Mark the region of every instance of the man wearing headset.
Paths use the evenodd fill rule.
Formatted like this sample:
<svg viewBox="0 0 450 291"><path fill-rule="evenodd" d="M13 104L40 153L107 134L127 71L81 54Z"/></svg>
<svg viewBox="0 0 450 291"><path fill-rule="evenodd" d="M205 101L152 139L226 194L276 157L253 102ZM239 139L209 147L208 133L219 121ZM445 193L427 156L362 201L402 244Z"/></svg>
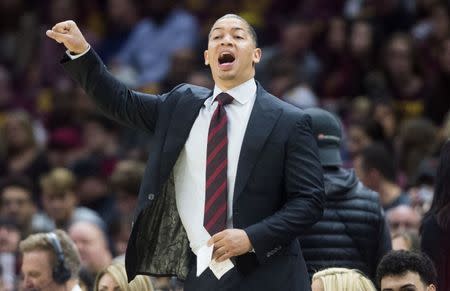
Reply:
<svg viewBox="0 0 450 291"><path fill-rule="evenodd" d="M23 260L21 269L23 276L23 287L28 291L81 291L78 281L78 275L80 268L80 259L79 254L74 243L64 231L59 230L49 233L38 233L29 236L19 244L19 249L23 256Z"/></svg>

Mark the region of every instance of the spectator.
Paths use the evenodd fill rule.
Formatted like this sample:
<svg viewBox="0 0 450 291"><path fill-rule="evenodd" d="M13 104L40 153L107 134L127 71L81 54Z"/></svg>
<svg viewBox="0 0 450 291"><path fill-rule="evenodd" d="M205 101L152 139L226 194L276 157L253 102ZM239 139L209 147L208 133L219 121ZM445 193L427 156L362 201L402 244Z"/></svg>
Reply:
<svg viewBox="0 0 450 291"><path fill-rule="evenodd" d="M76 189L76 193L79 199L80 205L90 208L100 215L107 226L114 220L117 215L116 207L114 198L109 191L107 177L110 170L110 165L107 161L102 164L102 161L97 159L97 157L90 157L92 158L77 161L72 167L72 171L77 180Z"/></svg>
<svg viewBox="0 0 450 291"><path fill-rule="evenodd" d="M41 179L43 207L45 212L46 223L52 228L57 228L67 230L68 226L76 221L89 221L101 225L103 229L106 227L101 219L96 212L85 207L77 207L78 203L78 199L76 193L76 180L74 175L68 170L64 168L55 168L48 174Z"/></svg>
<svg viewBox="0 0 450 291"><path fill-rule="evenodd" d="M361 18L353 22L351 26L348 44L350 55L350 63L346 65L350 67L347 70L350 75L347 80L347 85L351 90L348 95L353 98L357 96L366 95L368 92L368 79L371 73L375 68L375 64L374 28L370 23L370 22Z"/></svg>
<svg viewBox="0 0 450 291"><path fill-rule="evenodd" d="M364 184L367 187L379 193L382 206L386 210L393 208L399 205L409 205L410 203L408 196L403 191L400 186L396 184L396 171L393 157L382 144L374 144L364 149L355 159L355 166L358 176Z"/></svg>
<svg viewBox="0 0 450 291"><path fill-rule="evenodd" d="M391 147L393 146L387 142L393 141L397 134L398 128L398 122L397 117L395 111L394 103L389 99L381 99L374 102L373 107L373 117L376 122L380 124L383 129L383 135L385 144L386 142Z"/></svg>
<svg viewBox="0 0 450 291"><path fill-rule="evenodd" d="M424 118L418 118L406 121L402 124L397 138L398 146L398 157L399 169L406 175L408 182L412 182L414 179L421 161L432 154L436 148L437 138L437 130L431 121Z"/></svg>
<svg viewBox="0 0 450 291"><path fill-rule="evenodd" d="M123 255L125 252L129 236L131 232L132 218L131 214L134 210L137 204L140 183L144 173L145 167L144 163L131 160L125 160L118 163L109 180L116 197L118 213L110 227L110 232L114 245L114 249L117 255Z"/></svg>
<svg viewBox="0 0 450 291"><path fill-rule="evenodd" d="M382 54L384 65L384 71L380 81L386 95L392 97L395 103L396 110L402 119L418 117L424 113L424 103L426 90L424 81L419 71L413 43L409 35L398 33L392 36L388 41Z"/></svg>
<svg viewBox="0 0 450 291"><path fill-rule="evenodd" d="M322 218L299 237L308 271L311 276L319 270L332 267L342 267L361 270L367 277L374 278L377 264L386 253L391 250L391 241L389 232L377 194L363 186L352 170L347 170L342 167L342 160L340 154L340 146L342 135L340 121L332 114L324 110L315 108L305 110L311 117L313 134L316 138L319 150L319 156L324 172L324 180L327 203Z"/></svg>
<svg viewBox="0 0 450 291"><path fill-rule="evenodd" d="M290 61L296 67L296 78L308 84L309 86L314 87L315 85L321 69L321 65L319 59L311 49L312 41L312 28L309 22L298 20L290 20L281 27L280 35L281 39L279 44L263 49L264 55L256 69L257 79L259 79L263 85L268 85L272 77L272 73L274 66L276 67L279 60L281 59Z"/></svg>
<svg viewBox="0 0 450 291"><path fill-rule="evenodd" d="M5 119L9 112L19 107L23 106L22 101L19 95L13 86L13 79L12 72L4 65L0 62L0 92L3 92L0 95L0 127L2 127Z"/></svg>
<svg viewBox="0 0 450 291"><path fill-rule="evenodd" d="M3 45L0 49L0 64L9 64L13 69L14 74L18 75L24 71L27 65L33 58L36 47L39 30L38 17L36 9L29 9L31 5L27 1L19 0L15 0L11 1L0 1L0 41Z"/></svg>
<svg viewBox="0 0 450 291"><path fill-rule="evenodd" d="M88 221L78 221L71 225L68 230L69 235L74 242L80 254L82 271L86 277L85 282L92 283L99 272L112 263L112 255L109 246L109 242L105 232L100 226Z"/></svg>
<svg viewBox="0 0 450 291"><path fill-rule="evenodd" d="M377 267L377 284L380 288L381 291L399 291L406 290L429 291L436 291L436 272L432 262L427 256L421 253L412 252L399 250L401 251L392 251L385 256Z"/></svg>
<svg viewBox="0 0 450 291"><path fill-rule="evenodd" d="M359 120L352 120L348 127L347 147L350 157L355 158L363 149L376 142L384 142L384 135L382 126L374 120L370 119L363 119Z"/></svg>
<svg viewBox="0 0 450 291"><path fill-rule="evenodd" d="M441 150L440 160L437 172L435 189L431 207L423 219L421 229L421 247L423 252L430 256L436 267L438 276L437 285L437 290L450 290L450 141L447 141Z"/></svg>
<svg viewBox="0 0 450 291"><path fill-rule="evenodd" d="M367 278L359 271L354 269L336 268L329 268L315 273L312 279L312 291L376 291L376 290L372 282Z"/></svg>
<svg viewBox="0 0 450 291"><path fill-rule="evenodd" d="M438 68L430 74L429 81L431 83L430 90L427 95L425 106L426 117L434 122L434 124L439 126L443 124L445 116L450 109L450 102L447 97L450 93L450 37L446 37L440 44L438 48Z"/></svg>
<svg viewBox="0 0 450 291"><path fill-rule="evenodd" d="M93 160L98 161L100 169L98 169L99 173L105 177L109 176L113 170L117 161L117 157L119 149L119 128L116 122L110 120L103 116L96 114L92 114L85 117L84 118L82 126L82 141L84 154L79 160L81 163L86 160ZM78 160L73 163L77 164Z"/></svg>
<svg viewBox="0 0 450 291"><path fill-rule="evenodd" d="M4 181L0 186L0 212L2 217L15 221L20 229L21 237L24 238L36 230L38 226L33 224L37 216L37 208L32 199L31 187L28 179L24 178L12 178Z"/></svg>
<svg viewBox="0 0 450 291"><path fill-rule="evenodd" d="M2 218L0 218L0 268L2 271L0 277L3 283L3 287L0 287L0 290L11 291L16 290L17 286L16 283L19 276L19 271L18 267L20 263L20 260L18 254L19 248L19 244L21 237L19 226L13 220Z"/></svg>
<svg viewBox="0 0 450 291"><path fill-rule="evenodd" d="M0 154L0 177L15 176L25 176L31 179L33 190L33 198L37 203L38 181L40 175L48 171L49 165L46 157L39 144L34 132L32 120L27 113L20 111L15 111L8 114L3 125L0 129L0 140L3 142L1 146L3 150Z"/></svg>
<svg viewBox="0 0 450 291"><path fill-rule="evenodd" d="M109 227L109 235L112 241L112 246L114 253L117 257L116 258L124 259L127 246L131 232L132 225L133 221L133 218L131 214L123 215L118 217L113 221Z"/></svg>
<svg viewBox="0 0 450 291"><path fill-rule="evenodd" d="M81 158L82 153L81 148L81 139L79 130L72 127L60 127L50 132L50 134L47 146L47 153L49 161L51 168L60 167L68 167Z"/></svg>
<svg viewBox="0 0 450 291"><path fill-rule="evenodd" d="M144 163L131 160L125 160L118 163L110 178L110 181L112 188L116 195L117 205L120 215L124 215L132 213L136 206L139 191L139 187L143 176L144 175L145 165Z"/></svg>
<svg viewBox="0 0 450 291"><path fill-rule="evenodd" d="M108 0L106 4L106 24L108 28L106 35L100 43L98 51L105 63L110 63L111 58L118 53L138 22L139 20L139 8L136 1L132 0Z"/></svg>
<svg viewBox="0 0 450 291"><path fill-rule="evenodd" d="M411 206L407 205L398 205L398 206L391 208L386 211L386 217L389 224L390 230L392 234L399 232L407 231L413 233L418 234L419 230L421 217L419 213L412 208Z"/></svg>
<svg viewBox="0 0 450 291"><path fill-rule="evenodd" d="M429 8L428 33L424 39L419 40L418 45L421 57L418 60L427 74L433 75L440 66L440 47L443 41L448 37L450 32L449 25L450 24L448 3L438 1L434 1L437 3L431 3L433 1L429 1L432 5Z"/></svg>
<svg viewBox="0 0 450 291"><path fill-rule="evenodd" d="M174 53L182 49L193 48L196 46L198 26L196 19L187 11L182 9L179 5L180 0L160 1L145 0L142 5L141 11L147 16L137 23L126 42L118 53L115 59L115 67L112 71L123 74L126 69L136 73L135 79L131 78L129 84L141 87L146 87L159 82L165 77L169 69L171 59ZM148 42L149 38L153 41ZM170 46L166 45L170 42Z"/></svg>
<svg viewBox="0 0 450 291"><path fill-rule="evenodd" d="M416 169L416 174L408 190L408 195L411 199L411 205L418 213L422 215L426 213L430 208L433 197L434 190L435 184L436 174L438 163L438 158L430 157L422 160L417 170Z"/></svg>
<svg viewBox="0 0 450 291"><path fill-rule="evenodd" d="M23 260L21 269L24 277L23 284L26 289L33 290L48 290L61 291L66 290L77 291L81 291L78 281L78 275L80 268L80 258L75 246L66 233L60 230L50 233L39 233L31 235L24 240L20 242L20 250L23 255Z"/></svg>
<svg viewBox="0 0 450 291"><path fill-rule="evenodd" d="M98 273L97 277L95 282L94 291L113 291L117 290L126 291L151 291L155 290L148 276L139 275L134 278L131 282L128 282L125 267L122 263L114 263Z"/></svg>
<svg viewBox="0 0 450 291"><path fill-rule="evenodd" d="M321 84L324 84L318 88L319 94L326 98L336 98L339 96L346 96L348 92L346 86L350 85L350 83L346 77L345 72L346 51L347 47L346 45L347 39L347 24L343 18L339 17L336 17L329 20L324 37L325 44L323 48L318 48L322 50L321 55L321 59L323 64L323 68L321 74Z"/></svg>

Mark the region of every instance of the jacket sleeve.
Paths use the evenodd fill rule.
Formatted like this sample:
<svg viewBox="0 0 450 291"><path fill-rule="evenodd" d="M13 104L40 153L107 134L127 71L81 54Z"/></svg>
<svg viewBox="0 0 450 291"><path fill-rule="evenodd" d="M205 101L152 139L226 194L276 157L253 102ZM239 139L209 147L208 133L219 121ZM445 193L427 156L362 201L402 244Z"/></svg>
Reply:
<svg viewBox="0 0 450 291"><path fill-rule="evenodd" d="M310 117L305 114L300 117L290 135L287 144L287 150L285 159L284 178L284 190L286 197L286 201L283 207L271 216L256 224L250 226L245 229L253 246L258 260L262 263L266 261L269 257L289 244L305 229L316 222L322 217L325 197L323 182L323 171L318 156L317 144L312 134Z"/></svg>
<svg viewBox="0 0 450 291"><path fill-rule="evenodd" d="M161 95L157 95L145 94L131 90L126 86L115 78L108 70L95 51L91 48L86 54L76 59L72 60L66 55L61 62L64 68L73 79L78 82L85 91L96 103L100 110L111 118L123 124L133 128L137 128L151 133L154 132L160 106L165 100L169 94Z"/></svg>

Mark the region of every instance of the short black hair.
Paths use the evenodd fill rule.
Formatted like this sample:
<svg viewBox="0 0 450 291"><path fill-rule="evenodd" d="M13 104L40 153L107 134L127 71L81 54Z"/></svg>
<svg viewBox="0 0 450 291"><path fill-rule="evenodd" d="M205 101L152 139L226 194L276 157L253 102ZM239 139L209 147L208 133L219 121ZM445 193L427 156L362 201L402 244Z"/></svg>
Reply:
<svg viewBox="0 0 450 291"><path fill-rule="evenodd" d="M378 171L383 177L391 182L396 182L396 166L395 161L393 156L382 143L375 143L368 146L362 150L360 154L364 171L368 171L374 169Z"/></svg>
<svg viewBox="0 0 450 291"><path fill-rule="evenodd" d="M400 276L405 275L408 271L419 274L421 280L425 285L436 284L437 278L437 274L434 266L430 258L423 253L410 251L400 250L398 251L391 251L383 257L378 266L376 272L376 281L379 287L381 284L381 280L386 276Z"/></svg>
<svg viewBox="0 0 450 291"><path fill-rule="evenodd" d="M254 28L250 25L248 21L247 21L242 17L238 15L234 14L227 14L217 19L214 23L215 23L220 20L228 18L235 18L240 20L246 24L248 28L249 33L253 40L256 48L257 46L258 48L258 40L256 32ZM210 36L211 32L211 30L209 34Z"/></svg>
<svg viewBox="0 0 450 291"><path fill-rule="evenodd" d="M24 190L32 195L33 190L33 186L31 181L28 177L24 176L11 176L0 180L0 196L6 188L13 187L19 188Z"/></svg>

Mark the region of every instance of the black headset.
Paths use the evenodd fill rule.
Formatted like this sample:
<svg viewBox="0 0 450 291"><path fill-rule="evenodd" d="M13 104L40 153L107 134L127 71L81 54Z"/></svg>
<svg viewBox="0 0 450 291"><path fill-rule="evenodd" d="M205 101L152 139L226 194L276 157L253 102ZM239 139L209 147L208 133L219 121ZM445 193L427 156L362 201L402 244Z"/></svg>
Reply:
<svg viewBox="0 0 450 291"><path fill-rule="evenodd" d="M57 235L55 233L51 232L47 234L47 238L51 244L55 252L56 258L57 259L56 264L53 269L52 272L52 276L54 281L59 284L63 284L68 281L71 277L71 273L70 269L66 267L64 254L59 240Z"/></svg>

